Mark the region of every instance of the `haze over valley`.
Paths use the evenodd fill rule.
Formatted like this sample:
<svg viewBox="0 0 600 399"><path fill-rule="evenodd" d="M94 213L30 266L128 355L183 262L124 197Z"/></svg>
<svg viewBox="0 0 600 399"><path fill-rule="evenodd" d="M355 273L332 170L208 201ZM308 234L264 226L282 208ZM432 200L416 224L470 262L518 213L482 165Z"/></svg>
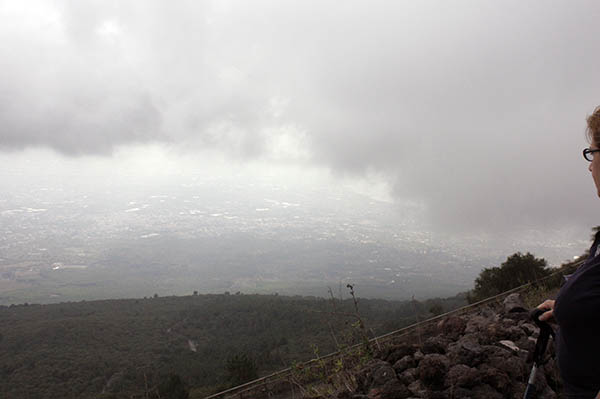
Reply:
<svg viewBox="0 0 600 399"><path fill-rule="evenodd" d="M238 168L236 174L207 176L205 172L161 175L144 179L132 169L122 171L125 177L99 177L85 170L65 175L57 172L64 165L48 160L47 167L34 178L27 169L7 168L2 172L8 188L0 199L0 304L23 303L45 303L89 299L136 297L229 292L327 296L330 287L337 296L347 284L354 284L359 296L395 299L426 298L452 295L469 289L482 267L496 266L515 251L532 251L555 265L584 251L587 233L523 231L518 237L433 233L422 221L423 207L410 202L400 204L350 181L334 184L332 178L315 178L304 180L273 172L257 176L252 169Z"/></svg>

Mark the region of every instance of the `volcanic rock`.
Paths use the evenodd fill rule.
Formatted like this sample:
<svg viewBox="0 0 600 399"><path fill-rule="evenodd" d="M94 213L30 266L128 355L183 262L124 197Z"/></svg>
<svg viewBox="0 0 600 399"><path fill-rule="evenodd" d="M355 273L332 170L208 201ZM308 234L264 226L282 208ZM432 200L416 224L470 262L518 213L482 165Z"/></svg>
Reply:
<svg viewBox="0 0 600 399"><path fill-rule="evenodd" d="M520 295L518 293L514 293L509 295L505 298L503 302L504 306L504 310L506 313L523 312L527 312L526 307L522 300Z"/></svg>
<svg viewBox="0 0 600 399"><path fill-rule="evenodd" d="M449 368L450 362L446 356L438 354L428 354L419 362L418 371L419 378L426 386L434 389L443 387L444 379Z"/></svg>
<svg viewBox="0 0 600 399"><path fill-rule="evenodd" d="M445 398L498 399L523 397L532 363L528 356L534 348L539 329L530 322L528 313L518 296L514 295L505 301L500 312L495 312L487 305L472 314L446 317L431 329L423 328L410 339L381 350L376 355L377 359L373 360L356 375L357 388L352 396L342 397L355 399L416 398L428 399ZM555 399L562 386L554 358L554 344L550 341L542 365L539 369L534 383L537 398Z"/></svg>

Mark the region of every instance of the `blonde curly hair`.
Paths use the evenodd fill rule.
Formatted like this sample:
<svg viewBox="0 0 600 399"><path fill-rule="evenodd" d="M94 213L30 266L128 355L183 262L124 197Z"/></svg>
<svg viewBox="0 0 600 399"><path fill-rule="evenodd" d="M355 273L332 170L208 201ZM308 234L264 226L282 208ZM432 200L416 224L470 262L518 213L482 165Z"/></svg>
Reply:
<svg viewBox="0 0 600 399"><path fill-rule="evenodd" d="M586 132L588 140L593 143L597 146L600 146L600 106L595 108L595 109L592 115L587 116L587 128Z"/></svg>

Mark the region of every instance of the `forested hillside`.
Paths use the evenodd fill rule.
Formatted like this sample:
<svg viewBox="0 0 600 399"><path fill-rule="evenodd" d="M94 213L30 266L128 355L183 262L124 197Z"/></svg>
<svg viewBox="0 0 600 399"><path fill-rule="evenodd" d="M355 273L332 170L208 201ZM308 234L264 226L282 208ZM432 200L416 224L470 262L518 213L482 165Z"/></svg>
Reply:
<svg viewBox="0 0 600 399"><path fill-rule="evenodd" d="M359 341L361 333L357 327L356 309L352 300L254 295L193 295L182 297L159 297L139 299L80 302L49 305L20 305L0 308L0 396L8 398L116 398L143 397L144 392L175 389L179 382L195 396L209 393L273 371ZM401 302L359 299L358 309L369 336L385 333L436 313L466 304L464 295L449 299ZM250 370L250 374L244 374L239 369Z"/></svg>

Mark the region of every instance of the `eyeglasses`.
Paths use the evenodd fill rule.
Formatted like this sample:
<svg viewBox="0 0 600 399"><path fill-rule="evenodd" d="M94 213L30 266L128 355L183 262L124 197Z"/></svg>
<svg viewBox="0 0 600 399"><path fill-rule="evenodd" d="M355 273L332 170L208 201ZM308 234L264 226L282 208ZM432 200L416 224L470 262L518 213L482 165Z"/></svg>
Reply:
<svg viewBox="0 0 600 399"><path fill-rule="evenodd" d="M594 158L594 153L599 152L600 152L600 149L595 149L587 148L583 150L583 156L587 161L592 162Z"/></svg>

